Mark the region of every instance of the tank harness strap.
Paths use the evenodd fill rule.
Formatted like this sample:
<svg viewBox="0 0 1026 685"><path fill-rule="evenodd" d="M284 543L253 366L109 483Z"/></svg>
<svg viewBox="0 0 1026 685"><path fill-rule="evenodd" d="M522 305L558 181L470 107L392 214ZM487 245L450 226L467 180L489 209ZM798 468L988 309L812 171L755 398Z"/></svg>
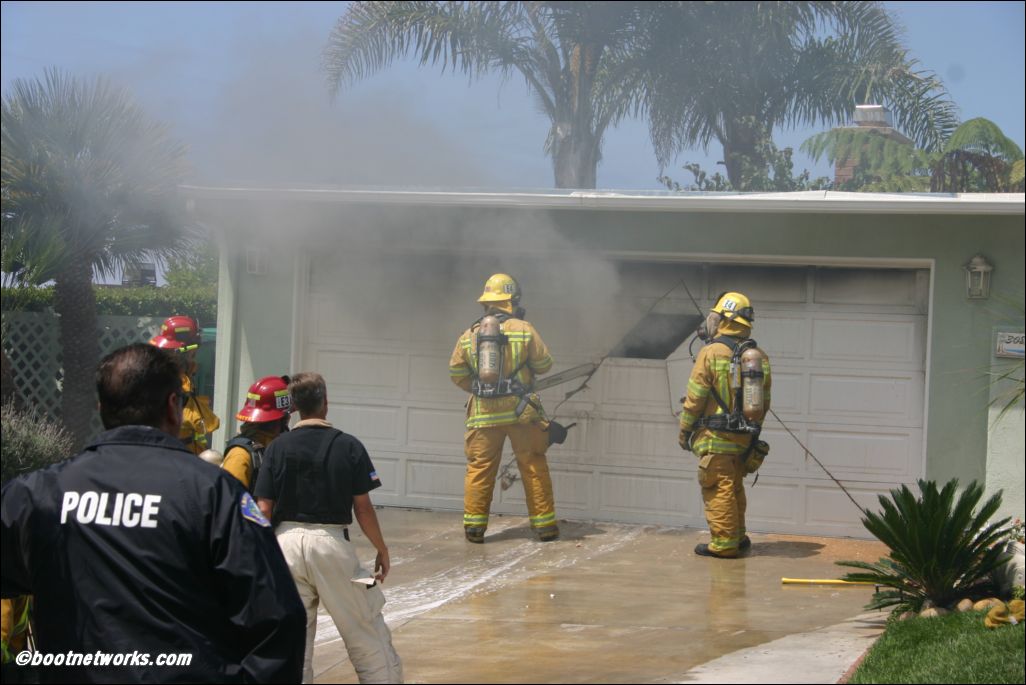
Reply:
<svg viewBox="0 0 1026 685"><path fill-rule="evenodd" d="M252 439L242 435L238 435L227 442L225 449L225 456L233 447L241 447L247 451L250 456L254 475L258 472L262 464L263 448L258 448Z"/></svg>

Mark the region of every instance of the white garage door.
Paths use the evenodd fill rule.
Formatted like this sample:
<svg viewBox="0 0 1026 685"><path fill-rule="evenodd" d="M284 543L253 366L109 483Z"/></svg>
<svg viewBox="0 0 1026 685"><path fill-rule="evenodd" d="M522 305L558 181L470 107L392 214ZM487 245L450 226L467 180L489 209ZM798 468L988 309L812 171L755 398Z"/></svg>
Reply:
<svg viewBox="0 0 1026 685"><path fill-rule="evenodd" d="M310 256L309 290L304 302L299 343L301 367L323 373L329 384L330 420L365 441L385 485L374 495L377 503L458 510L462 509L464 394L448 380L447 362L456 338L479 313L475 301L484 279L494 271L510 271L523 282L528 315L552 350L559 370L603 356L647 314L694 315L694 308L680 284L682 278L704 309L718 293L732 288L749 294L757 311L754 337L770 356L773 370L773 408L811 451L847 486L862 506L877 507L876 496L899 483L911 483L923 473L924 368L928 271L625 263L611 265L595 260L495 259L442 255L318 253ZM549 450L559 517L704 526L694 458L677 447L677 410L690 368L686 342L666 360L609 357L583 390L561 405L558 419L578 422L566 444ZM865 536L857 510L776 421L769 419L762 435L773 446L757 485L748 492L750 530ZM523 493L519 483L505 493L496 488L493 512L525 513ZM550 412L577 383L573 382L542 394Z"/></svg>

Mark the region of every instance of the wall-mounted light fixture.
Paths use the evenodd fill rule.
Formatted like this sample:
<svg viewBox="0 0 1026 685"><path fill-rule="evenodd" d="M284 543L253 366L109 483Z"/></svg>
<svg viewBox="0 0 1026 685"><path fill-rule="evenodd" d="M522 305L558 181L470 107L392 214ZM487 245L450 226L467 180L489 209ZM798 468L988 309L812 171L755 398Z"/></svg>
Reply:
<svg viewBox="0 0 1026 685"><path fill-rule="evenodd" d="M991 277L991 273L994 267L981 255L977 254L964 267L966 274L966 291L968 299L985 299L989 296Z"/></svg>

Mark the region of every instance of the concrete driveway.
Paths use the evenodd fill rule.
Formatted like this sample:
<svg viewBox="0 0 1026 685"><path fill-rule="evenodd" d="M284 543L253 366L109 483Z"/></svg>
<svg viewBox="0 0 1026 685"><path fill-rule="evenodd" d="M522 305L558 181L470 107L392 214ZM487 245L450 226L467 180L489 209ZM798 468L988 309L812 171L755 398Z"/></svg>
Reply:
<svg viewBox="0 0 1026 685"><path fill-rule="evenodd" d="M754 534L750 555L737 561L696 557L691 549L709 536L700 530L594 522L560 521L562 539L553 543L536 543L524 517L498 516L492 519L484 546L465 542L459 513L383 508L378 513L394 564L385 586L385 613L409 683L666 682L717 680L717 669L732 668L743 662L765 682L803 682L796 674L820 645L827 652L841 638L866 626L844 621L862 613L873 588L846 586L783 586L781 577L835 578L845 571L833 563L840 559L876 560L886 552L880 543L860 540ZM314 660L316 682L358 682L330 616L320 613ZM833 654L842 672L864 647L864 641ZM354 525L352 538L369 568L375 552ZM744 673L734 670L727 682L743 682ZM810 673L805 682L816 682L820 676Z"/></svg>

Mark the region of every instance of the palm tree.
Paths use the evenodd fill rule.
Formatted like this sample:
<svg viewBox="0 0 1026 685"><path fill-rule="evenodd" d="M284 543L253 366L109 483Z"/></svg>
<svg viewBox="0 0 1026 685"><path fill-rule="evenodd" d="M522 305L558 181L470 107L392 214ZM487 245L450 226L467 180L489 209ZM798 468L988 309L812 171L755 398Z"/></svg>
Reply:
<svg viewBox="0 0 1026 685"><path fill-rule="evenodd" d="M925 150L937 150L957 123L954 107L941 83L931 72L923 71L902 46L896 24L879 2L775 2L707 3L655 3L655 13L664 15L650 23L646 44L645 100L653 141L660 164L667 165L678 152L698 146L705 148L714 140L723 146L723 159L732 187L746 190L748 176L766 168L767 161L759 150L760 141L771 140L774 128L829 124L850 120L856 104L871 102L888 105L903 130Z"/></svg>
<svg viewBox="0 0 1026 685"><path fill-rule="evenodd" d="M615 125L637 104L641 85L638 79L637 51L631 48L641 35L638 24L649 2L406 2L372 1L351 3L334 28L324 53L324 65L333 94L390 65L394 59L415 54L422 64L440 65L443 70L461 71L471 77L494 70L505 76L520 73L551 124L544 151L552 158L556 188L594 188L603 135L610 125Z"/></svg>
<svg viewBox="0 0 1026 685"><path fill-rule="evenodd" d="M15 80L2 104L2 264L4 271L16 271L25 284L55 283L54 308L59 317L59 337L63 366L62 411L64 422L80 445L90 434L89 424L96 404L93 375L99 355L95 299L92 284L94 274L109 275L146 257L159 259L182 253L187 235L179 216L175 190L185 173L185 147L171 140L165 127L149 120L125 92L100 79L84 82L50 68L42 80Z"/></svg>
<svg viewBox="0 0 1026 685"><path fill-rule="evenodd" d="M990 120L978 117L969 120L958 126L936 151L926 151L910 142L885 135L871 127L838 128L815 135L804 142L800 148L817 161L825 156L829 162L855 166L856 176L841 189L886 192L923 191L938 192L1023 192L1023 151Z"/></svg>

